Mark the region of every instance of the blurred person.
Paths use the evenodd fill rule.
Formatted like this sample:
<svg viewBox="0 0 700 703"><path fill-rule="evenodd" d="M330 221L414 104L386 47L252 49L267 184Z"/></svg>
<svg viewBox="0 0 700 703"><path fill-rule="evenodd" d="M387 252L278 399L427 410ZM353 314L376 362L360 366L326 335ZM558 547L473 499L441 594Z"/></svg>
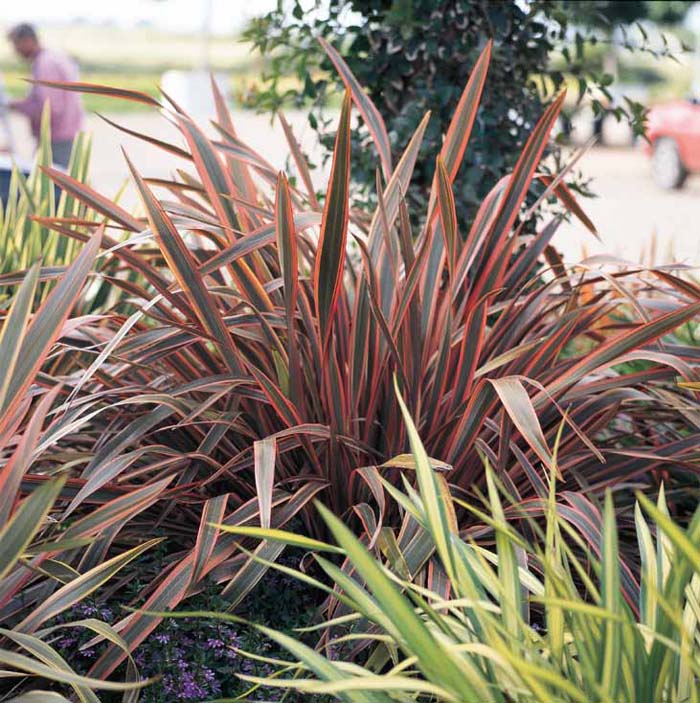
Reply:
<svg viewBox="0 0 700 703"><path fill-rule="evenodd" d="M68 165L73 142L76 135L83 127L84 115L81 98L78 93L50 87L34 84L25 98L9 102L9 108L26 116L29 120L32 134L38 143L40 136L42 111L47 101L50 107L50 131L53 162L65 169ZM17 25L8 32L8 39L13 45L17 54L31 65L32 79L39 81L77 81L79 77L78 67L74 60L64 53L44 48L39 40L36 29L31 24L23 23Z"/></svg>
<svg viewBox="0 0 700 703"><path fill-rule="evenodd" d="M2 74L0 74L0 204L6 203L9 197L10 185L12 170L12 156L14 152L12 138L12 134L9 121Z"/></svg>
<svg viewBox="0 0 700 703"><path fill-rule="evenodd" d="M0 154L14 154L14 146L7 108L8 103L5 92L4 80L2 74L0 74L0 131L1 135L0 148Z"/></svg>

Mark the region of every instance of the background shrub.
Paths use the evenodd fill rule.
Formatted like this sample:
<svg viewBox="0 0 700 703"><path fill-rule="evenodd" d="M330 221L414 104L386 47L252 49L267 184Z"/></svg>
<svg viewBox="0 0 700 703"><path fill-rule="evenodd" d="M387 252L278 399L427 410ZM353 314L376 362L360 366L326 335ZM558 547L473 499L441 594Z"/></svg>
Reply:
<svg viewBox="0 0 700 703"><path fill-rule="evenodd" d="M335 0L329 3L316 2L314 11L299 0L252 20L245 35L269 62L262 82L253 86L247 99L262 111L276 111L289 103L309 110L309 124L318 131L330 155L334 136L323 110L340 88L336 73L315 39L322 36L336 46L385 119L394 156L401 153L422 116L428 111L433 115L423 141L415 175L408 192L413 214L424 211L433 178L436 158L472 65L490 38L494 46L489 78L464 164L453 184L459 223L469 225L492 183L503 173L513 168L524 144L545 105L566 85L573 86L571 104L585 98L598 114L609 109L630 120L636 134L643 134L644 110L635 102L612 102L611 87L613 76L587 60L586 48L606 36L592 35L590 29L611 31L615 25L646 18L645 3L588 3L542 0L527 3L462 0ZM361 125L353 130L353 180L363 197L373 200L377 154L365 129ZM554 50L563 50L563 61L553 68L551 58ZM294 74L302 89L288 88L288 75Z"/></svg>

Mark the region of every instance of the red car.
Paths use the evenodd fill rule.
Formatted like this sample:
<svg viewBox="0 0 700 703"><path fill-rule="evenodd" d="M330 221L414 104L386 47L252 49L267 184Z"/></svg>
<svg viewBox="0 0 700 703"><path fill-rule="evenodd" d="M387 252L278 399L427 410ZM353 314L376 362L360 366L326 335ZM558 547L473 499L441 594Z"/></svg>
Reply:
<svg viewBox="0 0 700 703"><path fill-rule="evenodd" d="M690 173L700 172L700 101L694 99L677 101L652 108L648 114L647 135L648 139L647 150L652 155L652 172L655 182L661 187L667 189L681 188Z"/></svg>

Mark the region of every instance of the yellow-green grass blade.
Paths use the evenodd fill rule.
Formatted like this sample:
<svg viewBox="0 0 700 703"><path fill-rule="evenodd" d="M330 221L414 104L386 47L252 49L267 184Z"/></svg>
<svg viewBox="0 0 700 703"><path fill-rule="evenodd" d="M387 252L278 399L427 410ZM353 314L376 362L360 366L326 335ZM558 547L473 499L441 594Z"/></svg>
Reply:
<svg viewBox="0 0 700 703"><path fill-rule="evenodd" d="M159 538L150 540L124 553L110 559L102 563L66 584L35 608L15 629L19 632L32 633L43 623L69 608L76 603L85 599L129 563L151 548L163 541Z"/></svg>
<svg viewBox="0 0 700 703"><path fill-rule="evenodd" d="M462 696L464 700L479 700L478 695L485 701L494 700L488 685L465 665L464 661L459 662L452 657L439 640L432 635L422 619L418 617L409 603L362 544L357 540L347 526L323 506L317 506L338 544L343 548L353 565L385 612L391 614L392 623L400 637L399 645L407 652L416 656L421 669L429 680L439 680L453 695Z"/></svg>
<svg viewBox="0 0 700 703"><path fill-rule="evenodd" d="M342 569L329 561L317 555L315 558L317 562L332 581L337 588L339 600L345 604L352 607L353 612L358 613L368 620L377 624L394 639L401 638L393 620L362 585L356 579L351 577L346 567Z"/></svg>
<svg viewBox="0 0 700 703"><path fill-rule="evenodd" d="M0 665L6 666L18 671L41 678L71 685L87 686L93 689L113 691L135 690L147 685L148 681L122 683L83 676L51 666L45 664L25 655L0 648ZM0 635L11 638L12 631L0 628Z"/></svg>
<svg viewBox="0 0 700 703"><path fill-rule="evenodd" d="M310 685L308 689L311 693L336 695L360 690L364 692L384 693L385 691L391 694L399 693L416 694L428 696L440 701L458 703L463 703L462 699L455 698L450 692L438 685L420 679L406 676L390 675L375 676L368 675L366 676L357 676L347 679L330 683ZM381 700L374 694L371 699L373 702Z"/></svg>
<svg viewBox="0 0 700 703"><path fill-rule="evenodd" d="M48 481L38 488L23 501L10 520L0 531L0 579L4 578L12 569L21 557L35 535L44 525L45 520L64 484L66 479L58 479L53 481Z"/></svg>
<svg viewBox="0 0 700 703"><path fill-rule="evenodd" d="M301 535L274 528L265 528L250 526L234 526L222 524L216 526L222 531L243 537L250 537L274 542L278 542L288 546L306 549L310 551L323 551L342 554L343 550L341 548Z"/></svg>
<svg viewBox="0 0 700 703"><path fill-rule="evenodd" d="M657 603L657 594L662 591L662 586L657 568L656 551L649 527L643 516L641 508L638 501L635 505L635 522L637 539L641 563L640 594L640 623L648 627L653 631L656 625Z"/></svg>
<svg viewBox="0 0 700 703"><path fill-rule="evenodd" d="M689 538L688 534L671 519L670 516L656 506L642 493L637 493L637 499L643 509L649 514L660 529L670 541L676 551L678 556L688 561L694 572L700 572L700 550Z"/></svg>
<svg viewBox="0 0 700 703"><path fill-rule="evenodd" d="M400 393L396 379L394 379L395 391L407 431L412 452L415 459L417 481L422 502L428 524L428 528L435 543L436 550L450 579L456 583L451 543L452 536L451 523L452 506L447 507L446 502L450 498L445 496L439 485L427 454L420 439L416 428Z"/></svg>
<svg viewBox="0 0 700 703"><path fill-rule="evenodd" d="M258 627L260 631L286 649L318 677L325 682L340 682L351 681L352 677L338 667L335 663L330 661L309 647L289 636L265 627ZM377 691L371 693L361 690L337 691L341 700L353 703L390 703L391 698Z"/></svg>
<svg viewBox="0 0 700 703"><path fill-rule="evenodd" d="M619 556L614 506L611 492L607 490L605 498L603 521L603 535L601 573L601 591L602 605L607 612L613 615L619 615L622 609L620 587ZM621 646L622 638L621 625L613 618L607 618L601 627L601 652L599 680L601 688L611 700L616 700L620 681L620 671L622 656Z"/></svg>
<svg viewBox="0 0 700 703"><path fill-rule="evenodd" d="M39 638L16 631L12 631L7 637L21 647L33 657L44 664L57 670L69 674L73 674L74 672L63 657L49 645ZM84 703L99 703L98 698L91 689L83 684L75 683L71 685L80 700Z"/></svg>
<svg viewBox="0 0 700 703"><path fill-rule="evenodd" d="M2 369L2 377L0 381L0 408L4 407L8 387L12 378L31 311L39 279L40 262L36 262L28 271L14 298L8 314L0 331L0 369Z"/></svg>
<svg viewBox="0 0 700 703"><path fill-rule="evenodd" d="M496 530L496 547L498 558L498 573L501 592L501 602L504 624L510 635L517 638L521 632L523 607L522 594L522 587L519 575L519 568L514 545L506 530ZM486 474L490 510L495 521L506 524L505 516L491 469L487 463Z"/></svg>
<svg viewBox="0 0 700 703"><path fill-rule="evenodd" d="M9 699L8 703L72 703L62 695L54 691L35 690L24 693L10 699Z"/></svg>

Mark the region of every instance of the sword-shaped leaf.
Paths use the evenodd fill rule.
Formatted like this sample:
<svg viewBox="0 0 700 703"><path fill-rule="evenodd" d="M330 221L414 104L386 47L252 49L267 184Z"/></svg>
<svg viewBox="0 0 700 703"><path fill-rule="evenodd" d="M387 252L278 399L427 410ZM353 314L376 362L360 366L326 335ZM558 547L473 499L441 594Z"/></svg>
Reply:
<svg viewBox="0 0 700 703"><path fill-rule="evenodd" d="M191 300L196 314L208 334L217 340L230 372L237 375L241 370L241 366L230 334L213 297L207 288L203 278L199 271L197 262L186 246L170 218L127 157L128 162L148 216L149 223L174 276L183 290L187 293Z"/></svg>
<svg viewBox="0 0 700 703"><path fill-rule="evenodd" d="M370 133L380 158L384 178L388 180L392 173L391 145L383 118L374 104L359 83L339 53L323 38L319 37L318 40L337 70Z"/></svg>
<svg viewBox="0 0 700 703"><path fill-rule="evenodd" d="M314 289L317 313L323 349L327 352L339 292L342 282L345 261L349 211L350 149L350 119L351 105L350 94L346 93L341 112L333 156L333 162L325 204L314 271Z"/></svg>

